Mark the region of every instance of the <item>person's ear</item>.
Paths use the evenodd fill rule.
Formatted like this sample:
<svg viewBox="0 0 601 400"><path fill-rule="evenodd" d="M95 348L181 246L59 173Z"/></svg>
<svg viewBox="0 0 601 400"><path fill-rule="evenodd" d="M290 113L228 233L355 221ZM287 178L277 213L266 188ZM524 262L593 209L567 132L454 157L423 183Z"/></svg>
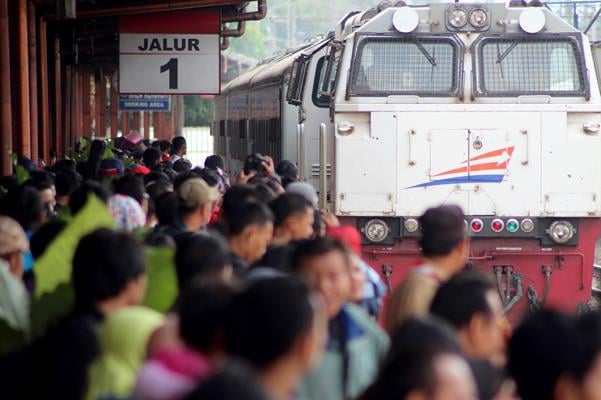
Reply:
<svg viewBox="0 0 601 400"><path fill-rule="evenodd" d="M415 389L410 392L409 392L405 398L405 400L427 400L428 398L427 394L422 390L420 389Z"/></svg>
<svg viewBox="0 0 601 400"><path fill-rule="evenodd" d="M475 313L470 320L467 326L468 339L471 343L471 345L478 345L482 339L481 336L484 331L486 322L485 317L482 313Z"/></svg>
<svg viewBox="0 0 601 400"><path fill-rule="evenodd" d="M572 377L564 374L557 380L553 392L553 399L570 400L576 400L580 398L579 393L578 386Z"/></svg>

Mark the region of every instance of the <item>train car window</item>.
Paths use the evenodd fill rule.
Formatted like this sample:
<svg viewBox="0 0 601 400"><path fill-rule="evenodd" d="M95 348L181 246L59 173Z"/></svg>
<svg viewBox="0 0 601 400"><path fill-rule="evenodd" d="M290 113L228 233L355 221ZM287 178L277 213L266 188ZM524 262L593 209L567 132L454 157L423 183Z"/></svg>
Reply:
<svg viewBox="0 0 601 400"><path fill-rule="evenodd" d="M522 35L510 36L504 35L503 37L497 36L484 37L474 44L475 54L474 60L475 66L475 96L491 96L510 97L524 95L540 95L557 96L588 97L589 89L581 43L577 35L554 35L526 36Z"/></svg>
<svg viewBox="0 0 601 400"><path fill-rule="evenodd" d="M320 77L318 98L325 99L329 100L334 93L337 74L340 58L342 51L342 45L334 43L330 46L326 58L327 66L324 74Z"/></svg>
<svg viewBox="0 0 601 400"><path fill-rule="evenodd" d="M219 123L219 136L224 137L225 135L225 124L226 124L225 120L220 120Z"/></svg>
<svg viewBox="0 0 601 400"><path fill-rule="evenodd" d="M462 44L453 36L423 36L419 35L402 37L385 35L360 36L355 48L349 88L349 96L379 96L402 95L431 96L443 96L454 97L460 95L461 83L461 67L463 60Z"/></svg>
<svg viewBox="0 0 601 400"><path fill-rule="evenodd" d="M317 63L315 76L312 93L312 99L315 106L325 108L329 107L329 96L323 96L320 89L325 79L326 72L328 63L326 58L329 56L324 56L319 59Z"/></svg>
<svg viewBox="0 0 601 400"><path fill-rule="evenodd" d="M294 62L292 68L286 96L286 99L289 104L296 105L302 105L304 84L309 65L310 57L307 55L301 54Z"/></svg>

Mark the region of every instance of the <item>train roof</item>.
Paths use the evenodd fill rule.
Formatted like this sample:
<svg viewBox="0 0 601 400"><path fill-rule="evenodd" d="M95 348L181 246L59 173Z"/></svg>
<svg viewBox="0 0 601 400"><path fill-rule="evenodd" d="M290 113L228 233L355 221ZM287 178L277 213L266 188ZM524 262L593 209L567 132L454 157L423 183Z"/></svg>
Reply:
<svg viewBox="0 0 601 400"><path fill-rule="evenodd" d="M300 54L312 54L327 44L331 40L332 34L325 38L319 38L311 42L302 45L296 48L288 50L283 54L266 59L250 70L236 78L226 85L222 90L222 94L226 94L236 90L253 87L257 87L267 83L281 80Z"/></svg>

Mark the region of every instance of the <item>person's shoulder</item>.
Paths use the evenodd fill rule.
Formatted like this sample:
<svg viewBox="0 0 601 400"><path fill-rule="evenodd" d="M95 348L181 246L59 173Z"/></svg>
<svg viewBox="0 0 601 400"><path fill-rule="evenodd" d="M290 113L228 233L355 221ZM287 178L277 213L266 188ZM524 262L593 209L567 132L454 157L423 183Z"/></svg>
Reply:
<svg viewBox="0 0 601 400"><path fill-rule="evenodd" d="M381 343L385 346L388 346L389 340L388 335L384 331L367 313L364 309L354 304L346 304L344 307L345 310L354 321L356 323L362 328L365 334Z"/></svg>
<svg viewBox="0 0 601 400"><path fill-rule="evenodd" d="M190 400L235 400L243 398L247 400L268 400L268 397L263 388L255 371L250 367L243 363L238 361L234 361L227 364L224 368L202 383L185 399Z"/></svg>

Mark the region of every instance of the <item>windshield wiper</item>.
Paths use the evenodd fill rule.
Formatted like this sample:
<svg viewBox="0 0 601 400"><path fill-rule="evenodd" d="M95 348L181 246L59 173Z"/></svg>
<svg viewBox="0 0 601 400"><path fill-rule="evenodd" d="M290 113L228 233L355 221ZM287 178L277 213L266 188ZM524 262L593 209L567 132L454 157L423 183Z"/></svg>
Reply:
<svg viewBox="0 0 601 400"><path fill-rule="evenodd" d="M514 41L501 55L499 45L497 42L497 47L498 57L496 63L501 64L502 62L509 54L518 44L518 42Z"/></svg>
<svg viewBox="0 0 601 400"><path fill-rule="evenodd" d="M420 51L424 56L429 61L432 66L437 66L435 59L427 50L423 45L423 44L418 41L416 41L415 44Z"/></svg>

